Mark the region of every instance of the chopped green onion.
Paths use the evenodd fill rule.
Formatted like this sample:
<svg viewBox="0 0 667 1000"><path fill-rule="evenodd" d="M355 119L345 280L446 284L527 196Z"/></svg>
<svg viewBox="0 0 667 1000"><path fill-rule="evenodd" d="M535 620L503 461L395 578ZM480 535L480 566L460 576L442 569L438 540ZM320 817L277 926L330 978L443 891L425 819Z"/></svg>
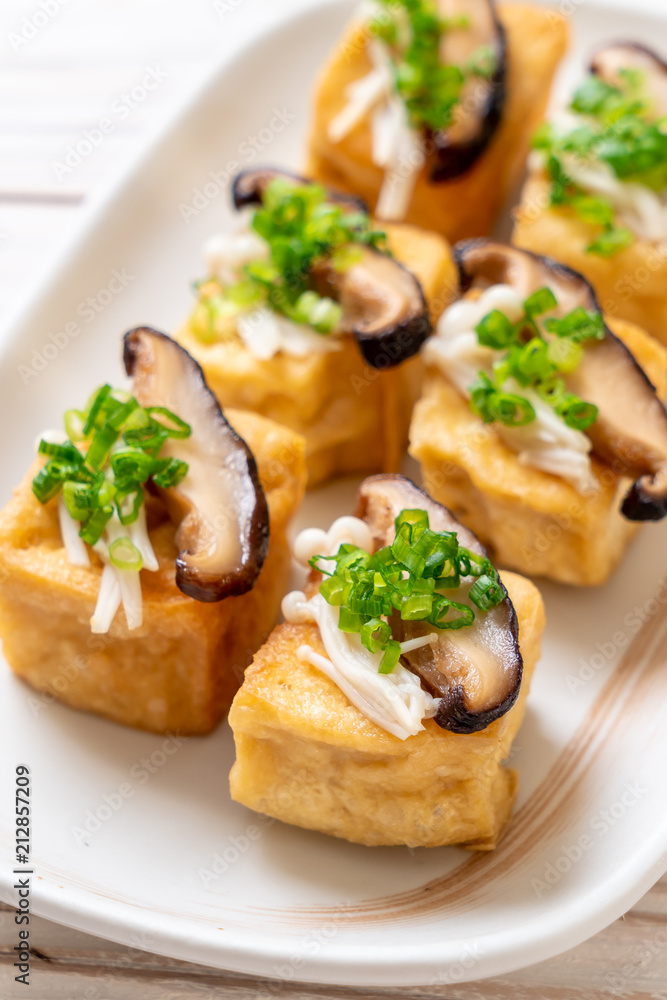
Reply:
<svg viewBox="0 0 667 1000"><path fill-rule="evenodd" d="M330 605L339 606L343 604L344 588L344 583L338 576L332 576L320 583L320 592L325 599Z"/></svg>
<svg viewBox="0 0 667 1000"><path fill-rule="evenodd" d="M132 417L140 408L138 401L132 397L117 408L108 421L108 425L114 429L121 430L126 426Z"/></svg>
<svg viewBox="0 0 667 1000"><path fill-rule="evenodd" d="M409 541L416 541L428 527L429 521L428 515L425 511L419 510L409 510L405 509L399 514L395 521L395 526L397 533L406 524L409 528Z"/></svg>
<svg viewBox="0 0 667 1000"><path fill-rule="evenodd" d="M610 257L614 256L634 242L635 237L628 228L617 227L601 234L586 247L586 252L592 254L604 257Z"/></svg>
<svg viewBox="0 0 667 1000"><path fill-rule="evenodd" d="M151 454L158 453L168 436L165 430L154 420L150 420L146 425L126 430L123 435L123 439L126 444L148 451Z"/></svg>
<svg viewBox="0 0 667 1000"><path fill-rule="evenodd" d="M372 618L361 627L361 643L372 653L376 653L383 649L391 638L391 629L388 623L379 618Z"/></svg>
<svg viewBox="0 0 667 1000"><path fill-rule="evenodd" d="M109 505L92 511L79 532L80 536L84 542L93 545L98 542L108 522L113 515L113 507Z"/></svg>
<svg viewBox="0 0 667 1000"><path fill-rule="evenodd" d="M470 589L469 594L470 599L480 610L487 611L501 602L504 597L503 589L495 575L489 575L485 574L477 578Z"/></svg>
<svg viewBox="0 0 667 1000"><path fill-rule="evenodd" d="M136 521L144 501L143 483L151 481L165 489L176 486L188 472L188 463L176 457L159 458L159 452L168 437L183 438L191 433L191 427L176 414L164 407L142 408L136 398L124 391L114 390L107 383L93 393L85 410L67 410L65 418L69 439L60 444L41 440L38 451L50 459L33 479L32 488L37 499L45 505L63 490L64 502L71 517L81 523L80 537L91 546L99 540L115 510L121 523L127 525ZM73 439L88 447L79 451ZM118 448L118 440L122 433L123 444Z"/></svg>
<svg viewBox="0 0 667 1000"><path fill-rule="evenodd" d="M551 290L544 286L523 302L524 317L515 325L498 310L488 314L476 328L479 342L504 353L493 363L493 379L484 371L478 372L478 379L469 387L470 407L485 423L499 422L508 427L519 427L530 423L536 418L535 409L526 397L504 391L503 386L511 377L521 385L535 388L540 397L550 404L569 426L584 430L597 418L597 409L566 393L564 381L556 377L558 373L567 374L576 370L583 357L582 344L588 340L605 338L606 329L600 312L577 307L564 317L547 319L544 328L557 339L549 340L542 336L535 318L554 309L558 303ZM525 336L529 330L535 334L526 342L516 338Z"/></svg>
<svg viewBox="0 0 667 1000"><path fill-rule="evenodd" d="M530 402L522 396L498 392L491 400L491 410L494 419L508 426L523 426L535 420L535 411Z"/></svg>
<svg viewBox="0 0 667 1000"><path fill-rule="evenodd" d="M597 419L598 409L596 405L583 401L574 394L567 394L555 407L556 411L568 426L581 431L586 430Z"/></svg>
<svg viewBox="0 0 667 1000"><path fill-rule="evenodd" d="M570 337L576 344L589 339L603 339L605 335L604 322L601 313L589 311L579 306L562 319L552 319L547 321L546 329L560 337Z"/></svg>
<svg viewBox="0 0 667 1000"><path fill-rule="evenodd" d="M34 494L40 503L45 504L59 493L62 485L62 478L55 476L49 468L50 462L37 473L32 482L32 489Z"/></svg>
<svg viewBox="0 0 667 1000"><path fill-rule="evenodd" d="M437 628L445 630L455 630L472 625L475 618L475 613L469 605L453 601L441 596L434 601L432 612L428 620ZM451 613L455 617L450 617Z"/></svg>
<svg viewBox="0 0 667 1000"><path fill-rule="evenodd" d="M84 428L87 417L84 411L74 409L70 409L64 413L64 422L65 430L71 441L79 441L84 439Z"/></svg>
<svg viewBox="0 0 667 1000"><path fill-rule="evenodd" d="M74 444L70 441L60 444L53 443L42 439L39 444L38 453L58 460L69 464L78 465L82 465L84 461L83 457Z"/></svg>
<svg viewBox="0 0 667 1000"><path fill-rule="evenodd" d="M109 545L109 558L111 563L117 568L123 570L139 571L143 566L143 559L139 550L132 542L129 538L124 536L116 539Z"/></svg>
<svg viewBox="0 0 667 1000"><path fill-rule="evenodd" d="M122 488L117 489L115 497L116 508L120 522L124 525L128 525L134 523L138 518L140 509L144 502L144 496L142 484L138 483L133 483Z"/></svg>
<svg viewBox="0 0 667 1000"><path fill-rule="evenodd" d="M336 555L311 557L310 566L321 572L323 561L333 566L319 585L319 592L330 605L339 608L339 628L347 633L359 634L362 645L372 653L383 653L379 671L390 673L400 658L400 644L392 638L391 618L397 614L404 621L426 621L437 629L455 630L469 626L476 620L473 607L443 595L440 590L458 588L462 578L474 578L469 592L471 601L481 610L487 610L501 602L505 595L495 570L487 557L460 546L456 532L436 532L430 528L428 513L422 510L405 509L395 518L395 541L372 554L352 544L341 544Z"/></svg>
<svg viewBox="0 0 667 1000"><path fill-rule="evenodd" d="M364 623L361 614L352 612L347 608L341 605L339 616L339 628L343 631L351 633L359 633Z"/></svg>
<svg viewBox="0 0 667 1000"><path fill-rule="evenodd" d="M143 483L150 477L154 469L155 461L151 456L136 448L128 448L114 452L110 457L110 463L116 478L128 480L134 480Z"/></svg>
<svg viewBox="0 0 667 1000"><path fill-rule="evenodd" d="M103 405L111 393L112 388L109 384L105 384L95 393L88 407L88 415L83 430L83 434L84 438L88 437L95 426L98 418L102 410Z"/></svg>
<svg viewBox="0 0 667 1000"><path fill-rule="evenodd" d="M177 458L169 458L162 460L158 460L155 464L156 471L153 474L153 482L162 488L171 488L179 484L187 474L189 466L186 462Z"/></svg>
<svg viewBox="0 0 667 1000"><path fill-rule="evenodd" d="M83 521L87 519L93 506L92 501L91 488L89 484L81 483L69 480L63 484L63 497L69 513L76 520Z"/></svg>
<svg viewBox="0 0 667 1000"><path fill-rule="evenodd" d="M537 290L528 297L524 303L524 310L527 317L533 318L541 315L557 307L557 300L551 289L546 286Z"/></svg>
<svg viewBox="0 0 667 1000"><path fill-rule="evenodd" d="M105 463L110 453L112 447L118 439L118 431L109 425L106 425L95 431L90 446L86 455L86 463L96 469L100 469Z"/></svg>
<svg viewBox="0 0 667 1000"><path fill-rule="evenodd" d="M166 407L156 406L146 408L146 411L149 415L161 428L169 437L180 439L189 437L191 433L191 426L184 421Z"/></svg>
<svg viewBox="0 0 667 1000"><path fill-rule="evenodd" d="M412 596L404 599L400 608L402 620L420 620L428 618L432 611L434 600L433 595L420 594L416 594Z"/></svg>
<svg viewBox="0 0 667 1000"><path fill-rule="evenodd" d="M547 347L547 358L551 364L555 366L559 372L570 373L574 371L579 365L583 357L583 349L580 344L574 340L564 337L550 342Z"/></svg>
<svg viewBox="0 0 667 1000"><path fill-rule="evenodd" d="M401 647L398 641L390 639L384 648L384 653L377 671L382 674L389 674L393 672L400 658L401 652Z"/></svg>
<svg viewBox="0 0 667 1000"><path fill-rule="evenodd" d="M408 571L420 577L425 569L425 559L417 552L413 549L409 540L410 534L410 529L409 525L402 525L399 530L391 547L392 553L398 562L402 564Z"/></svg>
<svg viewBox="0 0 667 1000"><path fill-rule="evenodd" d="M475 329L480 344L497 349L501 349L510 345L516 340L516 327L500 310L493 310L482 319Z"/></svg>

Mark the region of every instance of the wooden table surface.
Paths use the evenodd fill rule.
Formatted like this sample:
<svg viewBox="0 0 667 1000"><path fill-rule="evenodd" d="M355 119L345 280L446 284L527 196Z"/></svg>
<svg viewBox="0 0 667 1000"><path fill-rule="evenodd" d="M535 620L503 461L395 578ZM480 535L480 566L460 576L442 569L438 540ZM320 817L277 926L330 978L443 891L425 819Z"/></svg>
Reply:
<svg viewBox="0 0 667 1000"><path fill-rule="evenodd" d="M2 0L0 23L0 338L86 207L86 201L150 140L150 136L225 55L244 43L257 28L279 18L285 0L81 0ZM629 913L594 938L562 956L501 978L476 983L408 989L357 990L262 981L168 959L105 941L35 917L32 928L33 962L29 988L14 983L12 946L16 943L13 913L0 903L0 999L26 996L34 1000L92 1000L226 998L347 998L412 997L460 1000L591 1000L610 997L667 999L667 877L659 882ZM70 151L105 118L114 125L79 161ZM584 0L564 0L554 5L567 13ZM642 0L642 6L662 12L665 0ZM148 72L156 85L142 96L142 82Z"/></svg>

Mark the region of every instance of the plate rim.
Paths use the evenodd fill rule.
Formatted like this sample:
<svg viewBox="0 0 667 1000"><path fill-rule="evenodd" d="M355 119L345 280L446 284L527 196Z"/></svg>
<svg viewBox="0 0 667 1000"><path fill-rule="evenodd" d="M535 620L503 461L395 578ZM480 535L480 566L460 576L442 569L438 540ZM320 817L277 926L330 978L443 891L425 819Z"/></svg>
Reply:
<svg viewBox="0 0 667 1000"><path fill-rule="evenodd" d="M424 958L421 944L392 945L392 963L386 972L375 962L364 961L363 946L346 943L347 958L310 956L292 974L293 981L357 987L400 986L422 986L430 979L445 985L503 975L556 956L598 933L632 907L667 869L667 847L663 830L658 830L645 842L641 860L631 855L607 885L606 906L602 913L594 889L558 909L559 926L555 931L549 914L533 916L529 933L523 936L518 947L510 929L485 936L487 948L471 969L474 975L442 980L443 967L461 964L457 951L469 938L443 941L437 948L438 957ZM50 877L33 880L31 907L34 914L75 929L134 947L148 925L152 939L149 951L219 969L275 979L274 963L287 961L294 956L294 946L282 938L277 945L265 934L260 947L254 946L247 932L223 931L230 940L221 941L211 922L191 916L179 917L150 910L144 905L111 899L91 888L83 889L73 885L60 889ZM236 51L226 54L192 88L173 113L163 118L133 156L115 170L56 248L42 276L13 309L3 329L0 364L43 299L54 293L62 275L67 274L96 228L103 225L125 193L191 111L256 48L289 29L289 25L321 10L341 7L344 0L294 0L277 22L258 26ZM0 898L11 904L13 876L0 871ZM586 0L597 9L629 13L629 5L601 0ZM657 20L667 20L663 12L642 8L640 15ZM202 935L188 934L188 929L199 925ZM616 886L611 903L609 899L609 884ZM541 950L537 958L530 953L537 947ZM542 926L549 920L548 934Z"/></svg>

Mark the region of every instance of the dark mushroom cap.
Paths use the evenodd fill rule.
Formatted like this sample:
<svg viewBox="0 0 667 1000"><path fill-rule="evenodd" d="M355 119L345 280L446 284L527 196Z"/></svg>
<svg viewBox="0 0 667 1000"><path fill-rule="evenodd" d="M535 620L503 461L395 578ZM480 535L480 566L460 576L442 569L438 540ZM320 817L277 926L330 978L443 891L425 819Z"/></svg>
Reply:
<svg viewBox="0 0 667 1000"><path fill-rule="evenodd" d="M444 631L438 641L403 655L402 660L421 680L425 688L434 696L442 699L435 720L441 727L457 733L470 733L482 730L510 709L518 696L522 677L523 663L518 643L518 624L514 608L503 586L506 599L486 613L475 609L474 625L455 631ZM357 515L368 522L377 549L394 541L394 520L403 509L420 509L428 512L430 527L436 531L456 531L461 545L486 558L486 551L474 534L458 522L448 509L435 501L408 479L399 475L380 475L367 478L361 485L358 495ZM403 621L395 615L391 625L395 636L402 641L432 632L432 626L422 621ZM456 600L466 600L472 580L463 581L460 590L450 594Z"/></svg>
<svg viewBox="0 0 667 1000"><path fill-rule="evenodd" d="M266 187L275 179L280 178L287 180L299 185L316 183L310 179L284 169L267 167L247 169L237 174L232 184L232 198L234 206L237 210L249 205L261 204ZM353 212L369 213L368 206L360 197L338 191L325 186L328 200Z"/></svg>
<svg viewBox="0 0 667 1000"><path fill-rule="evenodd" d="M630 351L605 325L605 338L587 343L579 367L565 378L568 388L582 399L598 406L598 418L586 431L592 443L594 453L617 473L636 480L623 501L621 511L629 521L658 520L667 515L667 412L654 387ZM550 258L487 240L471 240L456 244L454 257L459 270L462 291L502 283L512 285L523 299L546 284L558 299L560 315L564 315L579 306L591 311L602 312L593 287L582 275Z"/></svg>
<svg viewBox="0 0 667 1000"><path fill-rule="evenodd" d="M203 602L216 602L252 589L267 555L269 540L269 516L266 498L260 483L255 459L247 445L226 420L216 399L208 387L201 368L188 352L166 335L146 326L128 331L124 338L124 365L133 382L133 393L142 406L164 406L176 413L191 426L191 436L185 439L167 439L160 454L185 460L189 466L187 475L178 486L160 491L172 518L177 523L176 542L180 549L176 562L176 584L186 595Z"/></svg>
<svg viewBox="0 0 667 1000"><path fill-rule="evenodd" d="M618 87L621 82L621 70L637 70L645 76L647 94L653 99L655 116L659 117L667 114L667 63L651 48L635 42L622 41L607 45L596 52L591 61L590 71L610 85Z"/></svg>
<svg viewBox="0 0 667 1000"><path fill-rule="evenodd" d="M327 259L318 260L311 271L312 285L319 293L337 299L343 308L343 331L353 335L365 360L370 366L381 369L394 366L416 354L432 331L428 306L420 283L414 274L389 255L368 246L354 244L360 258L343 271L336 270ZM233 186L234 203L238 207L261 202L264 189L275 177L283 177L297 183L313 183L304 178L272 168L260 168L238 174ZM359 199L327 189L329 199L350 211L367 213L367 208Z"/></svg>
<svg viewBox="0 0 667 1000"><path fill-rule="evenodd" d="M378 369L392 367L417 353L432 331L432 326L427 303L420 283L412 273L391 257L367 246L358 246L359 258L342 272L336 270L327 259L317 263L313 269L314 286L322 294L329 295L339 301L343 309L343 330L353 334L367 363Z"/></svg>
<svg viewBox="0 0 667 1000"><path fill-rule="evenodd" d="M480 46L488 46L494 54L496 62L494 71L488 79L472 77L466 81L452 123L448 128L430 133L433 149L431 160L431 180L435 182L449 181L462 175L472 167L488 146L500 123L506 98L507 46L505 32L498 18L494 0L458 0L453 11L451 2L447 7L447 17L458 13L465 14L470 20L470 28L450 30L445 37L442 55L442 63L460 65Z"/></svg>

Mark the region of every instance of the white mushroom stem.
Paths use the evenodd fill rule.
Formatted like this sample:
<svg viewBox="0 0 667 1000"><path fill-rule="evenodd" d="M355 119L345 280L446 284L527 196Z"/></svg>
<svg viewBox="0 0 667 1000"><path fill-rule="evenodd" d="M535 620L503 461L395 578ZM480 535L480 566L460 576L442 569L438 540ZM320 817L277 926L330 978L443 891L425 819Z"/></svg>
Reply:
<svg viewBox="0 0 667 1000"><path fill-rule="evenodd" d="M298 658L309 663L327 675L361 712L383 729L403 740L423 729L422 720L436 715L439 702L423 689L417 676L398 663L391 674L378 673L381 654L373 654L363 646L359 634L342 632L338 627L339 609L328 604L319 592L308 600L303 592L295 591L285 596L282 606L283 614L288 623L317 623L326 657L307 644L301 645L297 652ZM304 566L316 555L331 555L337 552L341 544L353 544L372 552L372 534L366 522L356 517L342 517L333 522L328 531L312 528L301 532L296 538L293 548L295 559ZM406 652L437 641L438 633L432 633L401 643L401 651Z"/></svg>
<svg viewBox="0 0 667 1000"><path fill-rule="evenodd" d="M142 556L143 568L152 572L159 570L159 564L153 548L147 528L146 511L145 503L139 509L137 520L129 526L129 537Z"/></svg>
<svg viewBox="0 0 667 1000"><path fill-rule="evenodd" d="M477 300L461 300L445 310L437 325L436 331L424 347L424 362L438 368L467 400L470 396L469 390L481 370L492 378L497 351L479 344L475 328L484 316L495 309L505 313L512 322L518 321L523 314L523 303L517 292L508 285L496 285L486 289ZM511 379L504 385L507 391L527 398L535 410L536 419L521 427L508 427L497 422L492 425L505 444L518 454L519 462L560 477L570 483L580 492L597 489L590 458L592 444L587 435L567 425L532 388L520 386Z"/></svg>
<svg viewBox="0 0 667 1000"><path fill-rule="evenodd" d="M114 567L110 564L106 564L103 568L96 606L94 613L90 620L91 633L100 634L107 634L121 602L121 593L120 584Z"/></svg>
<svg viewBox="0 0 667 1000"><path fill-rule="evenodd" d="M347 103L329 124L328 135L331 142L339 143L367 116L371 114L372 162L385 172L375 211L377 218L387 221L399 221L405 217L414 189L416 179L425 162L425 153L421 132L411 127L404 102L395 94L391 61L385 46L377 39L369 39L367 46L367 52L373 68L366 76L350 84L345 92Z"/></svg>
<svg viewBox="0 0 667 1000"><path fill-rule="evenodd" d="M58 498L58 515L61 538L70 564L76 566L90 566L90 559L86 545L79 535L81 524L72 518L61 493Z"/></svg>
<svg viewBox="0 0 667 1000"><path fill-rule="evenodd" d="M381 728L402 740L423 730L422 720L436 715L439 702L424 690L418 677L399 663L390 675L378 673L381 654L372 654L362 645L358 634L344 632L338 628L339 609L329 605L319 593L308 600L302 592L291 592L283 601L283 610L286 620L299 623L311 622L317 624L326 653L325 657L307 644L301 645L297 652L298 658L309 663L327 675L359 710ZM427 641L434 641L436 634L423 638Z"/></svg>

